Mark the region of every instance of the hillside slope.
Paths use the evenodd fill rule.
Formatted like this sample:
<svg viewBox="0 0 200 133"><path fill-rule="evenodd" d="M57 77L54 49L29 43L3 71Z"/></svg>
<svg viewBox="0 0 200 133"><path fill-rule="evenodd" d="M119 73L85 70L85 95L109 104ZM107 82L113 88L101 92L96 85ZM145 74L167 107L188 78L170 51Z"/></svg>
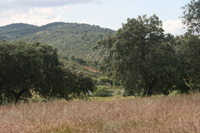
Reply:
<svg viewBox="0 0 200 133"><path fill-rule="evenodd" d="M89 60L98 61L101 57L99 56L97 51L93 51L93 47L95 46L97 40L101 39L109 34L113 34L115 31L97 26L85 24L70 23L56 22L57 23L53 23L45 25L40 27L26 24L13 24L2 27L0 27L0 40L7 40L14 41L21 40L31 42L40 42L56 47L61 55L68 56L72 56Z"/></svg>
<svg viewBox="0 0 200 133"><path fill-rule="evenodd" d="M16 40L22 38L26 36L31 35L31 33L33 33L37 32L38 27L33 25L18 23L20 24L11 24L6 26L0 27L0 40Z"/></svg>

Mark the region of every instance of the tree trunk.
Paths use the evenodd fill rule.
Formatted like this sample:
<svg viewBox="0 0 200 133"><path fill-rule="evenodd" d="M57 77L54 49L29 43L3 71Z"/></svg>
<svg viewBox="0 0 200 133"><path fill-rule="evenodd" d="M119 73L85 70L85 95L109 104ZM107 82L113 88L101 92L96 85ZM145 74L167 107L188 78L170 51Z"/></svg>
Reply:
<svg viewBox="0 0 200 133"><path fill-rule="evenodd" d="M142 95L142 97L145 97L147 93L147 88L145 86L144 91Z"/></svg>
<svg viewBox="0 0 200 133"><path fill-rule="evenodd" d="M164 87L163 93L165 96L169 95L169 90L168 90L165 88Z"/></svg>
<svg viewBox="0 0 200 133"><path fill-rule="evenodd" d="M150 97L151 97L152 93L152 86L150 85L148 85L148 89L147 96Z"/></svg>
<svg viewBox="0 0 200 133"><path fill-rule="evenodd" d="M147 83L144 88L144 91L142 97L148 96L149 88L149 84Z"/></svg>
<svg viewBox="0 0 200 133"><path fill-rule="evenodd" d="M20 99L21 95L20 94L16 94L15 97L15 105Z"/></svg>
<svg viewBox="0 0 200 133"><path fill-rule="evenodd" d="M16 91L12 91L10 92L14 95L15 101L14 100L15 104L20 100L20 98L25 91L26 90L23 90L18 93L14 92Z"/></svg>

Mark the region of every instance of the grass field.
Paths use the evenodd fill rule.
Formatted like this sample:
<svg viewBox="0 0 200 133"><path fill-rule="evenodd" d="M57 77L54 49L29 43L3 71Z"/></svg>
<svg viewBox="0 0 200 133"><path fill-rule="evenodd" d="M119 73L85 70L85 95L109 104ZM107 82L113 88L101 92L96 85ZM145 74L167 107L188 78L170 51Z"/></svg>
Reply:
<svg viewBox="0 0 200 133"><path fill-rule="evenodd" d="M68 102L63 100L44 103L36 103L12 105L0 106L0 133L10 133L39 132L37 133L45 132L74 133L124 133L170 133L200 133L200 94L194 94L190 95L186 95L168 97L164 97L125 99L114 99L106 101L101 100L89 101L74 101Z"/></svg>

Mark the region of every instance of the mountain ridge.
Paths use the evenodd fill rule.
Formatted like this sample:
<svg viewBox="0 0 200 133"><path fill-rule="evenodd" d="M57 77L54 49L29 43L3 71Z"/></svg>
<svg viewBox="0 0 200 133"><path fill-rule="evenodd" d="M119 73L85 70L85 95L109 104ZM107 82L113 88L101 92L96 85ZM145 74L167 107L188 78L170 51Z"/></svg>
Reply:
<svg viewBox="0 0 200 133"><path fill-rule="evenodd" d="M0 27L0 40L17 41L21 40L24 41L32 43L35 42L39 42L47 44L56 47L61 55L68 56L73 56L79 58L85 58L83 59L98 61L101 57L99 56L97 51L92 50L98 40L108 35L114 34L115 32L116 31L106 28L101 28L100 26L85 24L71 23L57 22L53 22L55 23L50 23L42 26L38 26L27 24L21 23L17 23L4 26Z"/></svg>

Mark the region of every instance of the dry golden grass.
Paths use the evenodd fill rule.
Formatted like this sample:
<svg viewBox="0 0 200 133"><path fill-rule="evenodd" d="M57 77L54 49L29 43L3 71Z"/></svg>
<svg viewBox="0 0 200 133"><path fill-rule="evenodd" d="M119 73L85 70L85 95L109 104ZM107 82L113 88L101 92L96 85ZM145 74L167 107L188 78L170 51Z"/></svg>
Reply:
<svg viewBox="0 0 200 133"><path fill-rule="evenodd" d="M191 94L193 95L188 95L169 97L164 97L127 99L110 101L74 101L70 102L64 101L57 101L45 103L39 103L23 104L4 106L0 106L0 133L8 133L41 132L62 132L71 133L75 132L86 133L143 133L168 133L172 132L183 133L200 133L200 94Z"/></svg>

